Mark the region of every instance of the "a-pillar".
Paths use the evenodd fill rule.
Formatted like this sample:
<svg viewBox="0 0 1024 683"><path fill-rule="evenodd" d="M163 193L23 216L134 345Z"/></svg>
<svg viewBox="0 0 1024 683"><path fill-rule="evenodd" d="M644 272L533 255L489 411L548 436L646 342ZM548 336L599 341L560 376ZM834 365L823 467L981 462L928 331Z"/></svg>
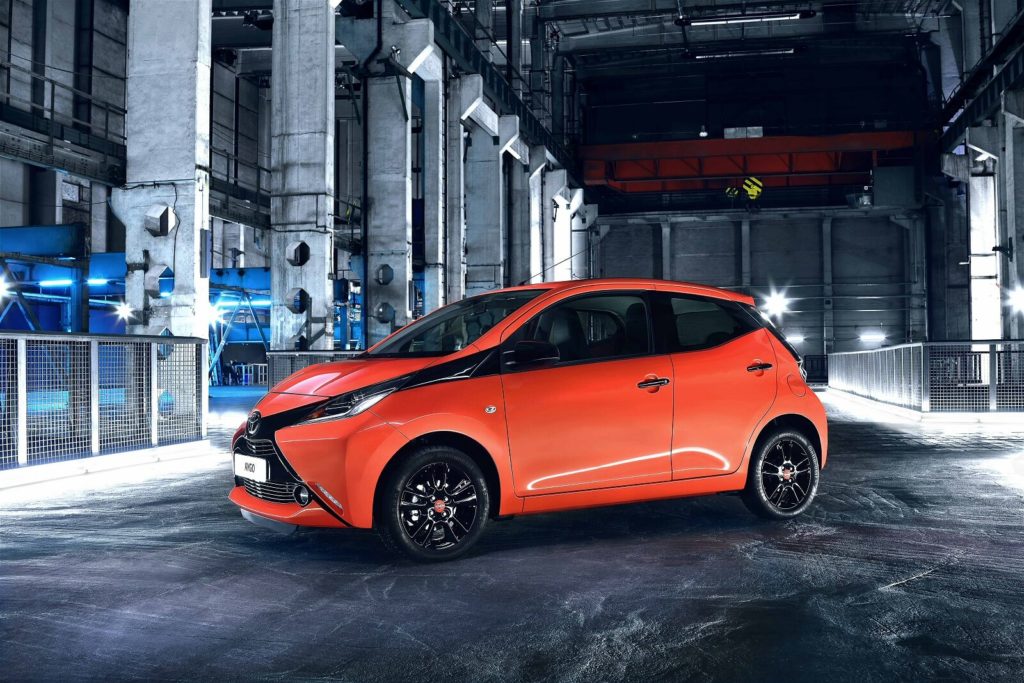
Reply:
<svg viewBox="0 0 1024 683"><path fill-rule="evenodd" d="M390 56L398 64L373 64L374 75L367 79L367 118L363 123L368 127L367 174L368 193L366 250L367 254L366 295L368 310L367 342L372 345L410 321L412 313L409 288L412 277L412 129L411 124L412 88L410 76L420 68L433 52L433 26L427 18L398 25L385 16L384 44L397 47Z"/></svg>
<svg viewBox="0 0 1024 683"><path fill-rule="evenodd" d="M334 65L335 23L330 4L321 0L275 0L271 88L272 109L271 128L271 184L272 270L271 348L278 349L333 349L334 295L333 289L334 263L334 128L335 94Z"/></svg>
<svg viewBox="0 0 1024 683"><path fill-rule="evenodd" d="M126 227L126 298L133 312L128 322L129 334L158 334L166 330L177 336L208 336L209 282L201 266L202 239L209 225L209 176L211 40L211 0L181 0L177 2L147 2L134 4L129 17L126 95L128 112L126 123L127 161L125 189L115 189L111 201L113 210ZM159 277L173 271L174 287L170 293L161 297Z"/></svg>

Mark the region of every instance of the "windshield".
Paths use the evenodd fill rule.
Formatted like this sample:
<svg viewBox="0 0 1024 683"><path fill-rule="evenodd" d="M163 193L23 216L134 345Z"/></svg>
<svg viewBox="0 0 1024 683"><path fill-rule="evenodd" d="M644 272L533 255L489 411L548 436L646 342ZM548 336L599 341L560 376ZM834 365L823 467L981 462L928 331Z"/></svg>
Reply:
<svg viewBox="0 0 1024 683"><path fill-rule="evenodd" d="M394 337L367 354L372 357L395 357L440 356L456 352L471 344L509 315L546 290L532 289L481 295L463 300L438 310L397 333Z"/></svg>

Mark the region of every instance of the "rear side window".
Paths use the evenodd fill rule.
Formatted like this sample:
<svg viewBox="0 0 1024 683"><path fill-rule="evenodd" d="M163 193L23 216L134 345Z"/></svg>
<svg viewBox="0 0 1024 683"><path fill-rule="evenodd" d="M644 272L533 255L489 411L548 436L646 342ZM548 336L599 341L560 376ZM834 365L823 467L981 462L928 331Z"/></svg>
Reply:
<svg viewBox="0 0 1024 683"><path fill-rule="evenodd" d="M734 302L691 296L664 293L658 296L657 325L660 351L669 353L700 350L721 345L761 327Z"/></svg>
<svg viewBox="0 0 1024 683"><path fill-rule="evenodd" d="M753 306L743 306L745 312L766 329L784 346L798 363L803 371L803 360L799 353L785 337L769 318Z"/></svg>

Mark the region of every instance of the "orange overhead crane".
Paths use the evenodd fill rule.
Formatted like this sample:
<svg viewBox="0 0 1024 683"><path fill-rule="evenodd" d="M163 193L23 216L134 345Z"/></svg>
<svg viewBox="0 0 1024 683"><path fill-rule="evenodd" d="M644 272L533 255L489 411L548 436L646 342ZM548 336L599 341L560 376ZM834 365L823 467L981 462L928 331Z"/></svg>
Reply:
<svg viewBox="0 0 1024 683"><path fill-rule="evenodd" d="M713 139L595 145L582 146L580 150L585 184L592 186L605 186L624 192L668 192L722 189L755 175L767 187L798 187L863 184L870 183L871 171L881 163L911 164L915 149L931 140L930 134L912 131L884 131L851 133L823 136L774 136L755 138Z"/></svg>

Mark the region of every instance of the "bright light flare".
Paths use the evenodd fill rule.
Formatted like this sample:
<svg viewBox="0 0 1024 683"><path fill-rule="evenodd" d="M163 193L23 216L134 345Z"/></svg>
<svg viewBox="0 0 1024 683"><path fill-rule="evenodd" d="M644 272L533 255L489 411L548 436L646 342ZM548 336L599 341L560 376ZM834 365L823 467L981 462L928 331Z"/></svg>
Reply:
<svg viewBox="0 0 1024 683"><path fill-rule="evenodd" d="M860 334L859 337L860 341L864 343L881 343L886 340L886 336L884 332L878 331L867 331Z"/></svg>
<svg viewBox="0 0 1024 683"><path fill-rule="evenodd" d="M219 326L224 324L224 312L216 305L205 301L205 305L199 305L199 311L200 319L204 319L209 327Z"/></svg>
<svg viewBox="0 0 1024 683"><path fill-rule="evenodd" d="M6 280L0 277L0 299L6 298L10 294L10 289Z"/></svg>
<svg viewBox="0 0 1024 683"><path fill-rule="evenodd" d="M1014 313L1024 313L1024 287L1018 287L1007 294L1007 304Z"/></svg>
<svg viewBox="0 0 1024 683"><path fill-rule="evenodd" d="M805 340L805 336L800 333L793 333L791 334L786 334L785 336L786 340L793 344L802 344Z"/></svg>
<svg viewBox="0 0 1024 683"><path fill-rule="evenodd" d="M780 292L772 291L765 300L763 308L767 316L772 317L779 317L789 309L790 299Z"/></svg>
<svg viewBox="0 0 1024 683"><path fill-rule="evenodd" d="M119 319L126 321L131 319L133 316L133 311L131 307L128 303L122 301L117 304L115 308L115 312Z"/></svg>

